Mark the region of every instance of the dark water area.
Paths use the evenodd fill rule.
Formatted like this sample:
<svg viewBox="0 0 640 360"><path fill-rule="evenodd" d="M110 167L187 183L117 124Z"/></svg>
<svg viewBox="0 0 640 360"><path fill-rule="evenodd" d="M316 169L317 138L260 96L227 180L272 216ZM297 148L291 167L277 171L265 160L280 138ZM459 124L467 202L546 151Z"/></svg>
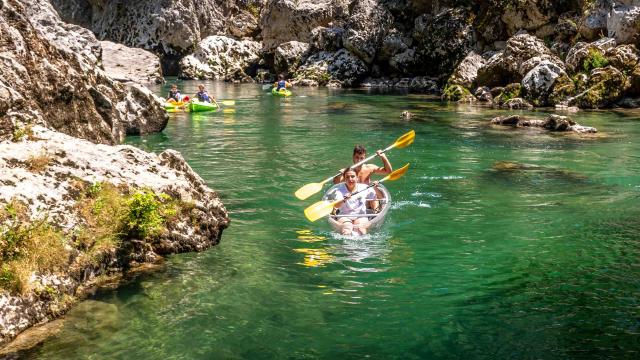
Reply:
<svg viewBox="0 0 640 360"><path fill-rule="evenodd" d="M103 290L70 312L62 331L21 357L51 359L361 359L526 359L639 358L640 346L640 111L582 111L570 116L580 124L599 128L596 136L582 136L489 126L490 118L514 112L443 103L429 95L383 94L357 90L295 89L293 98L274 97L256 85L232 85L210 82L206 87L221 100L235 100L235 104L213 113L174 113L164 133L127 139L129 144L157 153L170 148L180 151L197 173L220 195L233 219L219 246L204 252L171 256L160 271L136 275L116 290ZM334 235L325 221L307 222L302 211L321 196L300 201L292 195L303 184L320 181L351 162L352 146L363 143L373 154L413 128L417 132L414 145L389 151L389 158L396 169L408 162L412 167L403 178L386 184L395 200L381 231L356 239ZM186 94L195 94L196 82L178 82ZM400 118L405 109L416 114L410 121ZM545 111L515 113L544 117ZM170 83L156 91L164 95Z"/></svg>

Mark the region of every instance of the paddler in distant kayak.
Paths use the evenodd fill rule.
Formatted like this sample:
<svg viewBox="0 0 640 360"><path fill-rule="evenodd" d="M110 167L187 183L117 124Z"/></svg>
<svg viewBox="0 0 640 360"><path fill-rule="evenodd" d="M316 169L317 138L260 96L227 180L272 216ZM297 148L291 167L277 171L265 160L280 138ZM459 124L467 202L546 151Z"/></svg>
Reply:
<svg viewBox="0 0 640 360"><path fill-rule="evenodd" d="M281 74L279 75L279 79L275 84L274 82L274 87L276 87L276 91L285 90L287 88L292 86L292 84L286 81L283 74Z"/></svg>
<svg viewBox="0 0 640 360"><path fill-rule="evenodd" d="M168 102L181 102L182 100L182 96L176 84L173 84L168 94L167 101Z"/></svg>
<svg viewBox="0 0 640 360"><path fill-rule="evenodd" d="M369 221L367 216L359 217L357 216L367 214L367 202L376 199L378 190L377 188L378 182L374 182L374 188L367 189L367 185L358 182L358 175L354 169L348 168L342 173L341 177L345 179L345 182L339 185L336 190L336 196L335 200L341 200L333 206L338 209L340 215L355 215L347 217L343 216L339 217L337 221L342 225L341 230L341 234L346 235L362 235L366 234ZM357 191L363 191L355 196L350 195Z"/></svg>
<svg viewBox="0 0 640 360"><path fill-rule="evenodd" d="M220 108L220 106L217 102L214 96L209 95L203 84L199 84L198 86L198 90L199 90L195 95L195 97L199 100L197 101L210 103L212 102L215 103L218 108Z"/></svg>

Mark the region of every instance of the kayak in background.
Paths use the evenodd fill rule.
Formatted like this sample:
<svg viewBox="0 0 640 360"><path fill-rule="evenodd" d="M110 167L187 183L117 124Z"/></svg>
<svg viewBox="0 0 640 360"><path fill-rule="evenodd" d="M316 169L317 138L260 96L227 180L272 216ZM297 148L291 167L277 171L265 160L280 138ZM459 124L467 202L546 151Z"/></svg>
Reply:
<svg viewBox="0 0 640 360"><path fill-rule="evenodd" d="M282 96L287 97L292 95L292 93L291 91L284 88L279 90L279 91L274 87L273 86L271 93L274 95L278 96Z"/></svg>
<svg viewBox="0 0 640 360"><path fill-rule="evenodd" d="M181 102L173 101L167 101L164 106L166 111L171 112L175 112L175 111L184 109L185 103L186 102L179 101Z"/></svg>
<svg viewBox="0 0 640 360"><path fill-rule="evenodd" d="M186 106L187 109L192 112L196 112L213 111L217 110L218 107L216 103L202 102L195 100L191 100Z"/></svg>

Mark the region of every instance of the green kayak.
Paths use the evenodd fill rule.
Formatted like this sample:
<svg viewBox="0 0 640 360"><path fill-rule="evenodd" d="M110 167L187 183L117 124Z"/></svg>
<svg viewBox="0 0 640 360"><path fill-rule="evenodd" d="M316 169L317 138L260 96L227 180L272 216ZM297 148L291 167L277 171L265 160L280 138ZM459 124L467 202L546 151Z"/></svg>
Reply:
<svg viewBox="0 0 640 360"><path fill-rule="evenodd" d="M187 109L192 112L214 111L217 109L217 105L214 103L203 102L197 101L192 101L187 104Z"/></svg>
<svg viewBox="0 0 640 360"><path fill-rule="evenodd" d="M277 91L275 87L273 87L271 93L274 95L279 96L283 96L287 97L292 95L292 93L291 91L286 89L282 89L279 91Z"/></svg>

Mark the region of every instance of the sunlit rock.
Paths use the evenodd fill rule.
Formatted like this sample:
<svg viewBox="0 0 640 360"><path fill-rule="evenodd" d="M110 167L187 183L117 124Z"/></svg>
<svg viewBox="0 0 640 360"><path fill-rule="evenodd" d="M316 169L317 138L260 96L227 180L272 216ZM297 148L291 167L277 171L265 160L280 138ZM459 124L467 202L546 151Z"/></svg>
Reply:
<svg viewBox="0 0 640 360"><path fill-rule="evenodd" d="M250 75L255 75L255 71L261 58L261 44L255 41L243 40L240 41L223 36L210 36L205 39L198 45L193 53L183 58L180 63L181 73L180 77L191 79L215 79L231 81L236 80L252 82Z"/></svg>

